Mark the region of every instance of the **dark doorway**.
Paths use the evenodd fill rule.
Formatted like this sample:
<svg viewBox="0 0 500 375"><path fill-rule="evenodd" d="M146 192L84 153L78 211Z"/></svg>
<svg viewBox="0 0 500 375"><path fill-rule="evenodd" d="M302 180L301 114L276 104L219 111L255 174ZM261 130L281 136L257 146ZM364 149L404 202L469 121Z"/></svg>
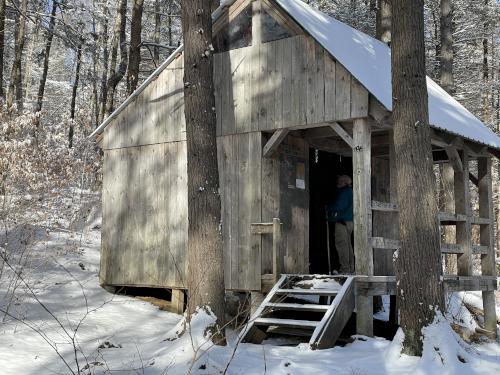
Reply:
<svg viewBox="0 0 500 375"><path fill-rule="evenodd" d="M311 273L328 274L329 269L328 264L327 241L326 206L334 200L336 192L336 183L337 177L344 174L352 177L352 158L343 156L325 151L317 150L310 148L309 166L310 195L309 256L310 265L309 270ZM338 258L333 239L333 235L330 235L330 255L332 270L338 269Z"/></svg>

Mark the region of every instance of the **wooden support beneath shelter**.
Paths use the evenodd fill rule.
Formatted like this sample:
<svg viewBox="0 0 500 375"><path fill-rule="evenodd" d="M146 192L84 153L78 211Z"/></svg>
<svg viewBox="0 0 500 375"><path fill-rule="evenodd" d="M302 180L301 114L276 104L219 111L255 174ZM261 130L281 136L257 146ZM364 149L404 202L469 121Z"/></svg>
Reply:
<svg viewBox="0 0 500 375"><path fill-rule="evenodd" d="M479 203L479 217L490 219L489 223L480 224L480 245L486 249L486 252L481 254L481 267L483 276L496 277L496 270L494 244L494 239L492 193L491 162L491 158L487 157L478 158L478 181ZM483 302L483 307L485 319L484 326L485 329L496 333L496 305L494 291L488 290L482 292Z"/></svg>
<svg viewBox="0 0 500 375"><path fill-rule="evenodd" d="M373 275L373 255L371 243L372 228L371 179L371 128L366 119L355 119L353 127L353 197L354 223L354 246L356 274L361 275L369 276ZM373 336L373 298L360 295L356 296L357 319L356 323L357 329L357 333L369 336Z"/></svg>

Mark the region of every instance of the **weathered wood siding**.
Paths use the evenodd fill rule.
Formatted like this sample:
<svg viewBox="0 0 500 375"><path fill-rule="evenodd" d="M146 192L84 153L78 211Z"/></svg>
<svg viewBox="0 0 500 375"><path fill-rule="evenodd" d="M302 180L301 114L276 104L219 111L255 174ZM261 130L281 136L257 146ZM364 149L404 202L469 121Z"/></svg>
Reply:
<svg viewBox="0 0 500 375"><path fill-rule="evenodd" d="M303 138L288 136L282 143L273 157L262 159L262 222L271 222L274 217L279 218L282 223L282 247L280 251L280 268L283 273L309 273L309 151L308 144ZM272 273L272 236L262 236L262 274Z"/></svg>
<svg viewBox="0 0 500 375"><path fill-rule="evenodd" d="M111 285L135 285L173 287L184 287L187 262L187 195L186 142L173 142L139 147L105 150L103 173L103 216L102 237L101 282Z"/></svg>
<svg viewBox="0 0 500 375"><path fill-rule="evenodd" d="M275 129L303 125L310 125L331 121L338 121L368 116L368 93L342 65L334 61L328 53L310 37L300 35L294 37L216 54L214 58L214 77L217 118L217 135L223 135ZM122 111L106 129L102 149L110 149L185 140L185 127L183 93L183 59L180 55L131 103Z"/></svg>
<svg viewBox="0 0 500 375"><path fill-rule="evenodd" d="M309 37L303 35L255 46L247 47L215 55L214 61L219 159L224 239L226 288L238 290L261 290L261 274L270 272L271 239L250 233L250 224L279 217L283 223L282 271L290 273L308 272L308 147L304 140L289 136L274 158L262 160L263 131L366 116L368 111L368 93L349 73ZM118 285L149 285L167 287L185 287L187 240L187 212L185 128L183 94L183 60L181 55L168 67L114 119L104 132L103 233L101 279L104 283ZM289 173L300 162L303 168L304 189L289 186Z"/></svg>
<svg viewBox="0 0 500 375"><path fill-rule="evenodd" d="M151 82L145 90L138 95L134 102L130 103L114 120L106 129L103 141L103 150L178 141L186 139L184 111L183 72L183 59L181 55L173 61L158 77L155 81Z"/></svg>
<svg viewBox="0 0 500 375"><path fill-rule="evenodd" d="M280 128L321 123L334 120L338 121L368 116L368 92L342 65L334 61L328 53L310 37L300 35L294 37L216 54L214 58L214 75L216 95L216 107L218 115L217 130L220 135L232 134L260 130L272 130Z"/></svg>
<svg viewBox="0 0 500 375"><path fill-rule="evenodd" d="M226 288L237 290L261 290L261 240L260 235L250 234L251 224L261 222L262 211L261 206L261 163L262 137L260 132L254 132L245 134L231 135L218 138L218 147L220 186L222 209L222 225L224 241L225 275Z"/></svg>

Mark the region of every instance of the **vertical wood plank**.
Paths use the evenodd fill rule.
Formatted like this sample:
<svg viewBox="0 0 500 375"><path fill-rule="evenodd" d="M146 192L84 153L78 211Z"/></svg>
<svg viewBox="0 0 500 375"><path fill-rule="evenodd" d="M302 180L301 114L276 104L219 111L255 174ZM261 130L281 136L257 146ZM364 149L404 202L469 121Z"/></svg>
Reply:
<svg viewBox="0 0 500 375"><path fill-rule="evenodd" d="M284 63L284 48L286 39L283 39L276 42L275 47L273 50L275 66L273 71L274 77L274 120L274 124L273 129L283 128L283 74L284 64L287 65L286 60Z"/></svg>
<svg viewBox="0 0 500 375"><path fill-rule="evenodd" d="M351 84L350 86L351 77L350 73L339 63L336 63L335 68L335 73L336 77L335 82L335 120L350 119L350 94Z"/></svg>
<svg viewBox="0 0 500 375"><path fill-rule="evenodd" d="M325 112L324 116L326 121L330 121L335 120L335 116L336 112L335 108L336 98L336 89L335 85L336 81L336 71L335 73L336 66L335 62L328 53L324 53L325 77L325 87L324 102Z"/></svg>
<svg viewBox="0 0 500 375"><path fill-rule="evenodd" d="M282 83L282 119L283 127L291 126L290 125L292 122L292 86L292 80L294 72L293 67L294 64L292 60L293 52L292 46L295 40L294 38L288 38L283 40L283 64L281 65Z"/></svg>
<svg viewBox="0 0 500 375"><path fill-rule="evenodd" d="M354 76L351 76L351 118L362 118L368 116L368 105L369 93L360 83Z"/></svg>
<svg viewBox="0 0 500 375"><path fill-rule="evenodd" d="M464 253L457 256L458 275L465 276L472 276L472 264L471 223L470 216L471 218L469 183L469 157L467 152L465 149L462 154L462 159L463 171L456 171L454 176L455 186L454 190L455 194L455 213L466 215L466 222L457 222L456 229L456 235L457 243L463 246Z"/></svg>
<svg viewBox="0 0 500 375"><path fill-rule="evenodd" d="M354 143L353 154L353 198L354 220L354 245L356 274L369 276L373 275L373 252L371 246L370 239L372 234L371 205L371 188L370 184L371 168L371 129L366 119L355 119L353 126L353 139ZM357 333L369 336L373 336L373 298L359 295L356 297L357 315Z"/></svg>

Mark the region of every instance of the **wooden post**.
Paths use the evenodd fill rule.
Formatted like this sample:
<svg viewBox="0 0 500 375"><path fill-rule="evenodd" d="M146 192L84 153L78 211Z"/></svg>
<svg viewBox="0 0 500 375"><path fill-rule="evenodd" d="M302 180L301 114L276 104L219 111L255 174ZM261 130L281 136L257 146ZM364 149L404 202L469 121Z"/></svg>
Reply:
<svg viewBox="0 0 500 375"><path fill-rule="evenodd" d="M279 257L281 252L280 250L281 244L281 221L277 218L273 218L273 270L274 282L276 283L281 276L280 271L281 273L280 266L280 261Z"/></svg>
<svg viewBox="0 0 500 375"><path fill-rule="evenodd" d="M185 294L184 290L178 289L172 289L172 295L171 300L172 312L179 314L183 314L184 310L184 300Z"/></svg>
<svg viewBox="0 0 500 375"><path fill-rule="evenodd" d="M457 265L458 275L463 276L472 276L472 253L471 234L472 230L471 225L471 212L470 205L469 182L469 158L467 150L465 148L462 155L462 170L456 169L454 170L455 213L465 215L465 222L457 222L456 227L456 237L457 243L463 247L463 254L458 255L457 260Z"/></svg>
<svg viewBox="0 0 500 375"><path fill-rule="evenodd" d="M478 181L479 203L479 214L480 218L490 219L488 224L480 224L480 245L489 247L487 254L481 255L482 276L496 276L494 242L492 191L491 164L491 157L480 157L478 160ZM496 317L495 298L494 291L482 291L483 303L483 308L485 320L484 327L487 330L496 333Z"/></svg>
<svg viewBox="0 0 500 375"><path fill-rule="evenodd" d="M371 197L371 127L365 118L361 119L355 119L353 125L353 198L354 220L354 247L356 274L369 276L373 276L373 253L371 245L372 224ZM373 336L373 298L369 296L356 295L357 322L357 333L368 336Z"/></svg>

